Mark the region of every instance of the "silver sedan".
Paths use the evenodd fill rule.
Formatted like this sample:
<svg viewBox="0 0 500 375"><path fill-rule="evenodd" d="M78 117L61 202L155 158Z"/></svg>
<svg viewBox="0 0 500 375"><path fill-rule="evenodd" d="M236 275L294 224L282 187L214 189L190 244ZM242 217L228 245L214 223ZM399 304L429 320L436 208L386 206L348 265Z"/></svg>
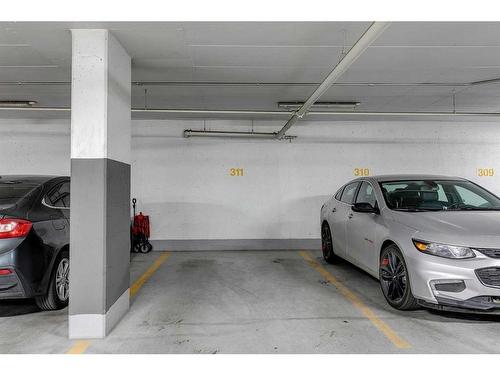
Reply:
<svg viewBox="0 0 500 375"><path fill-rule="evenodd" d="M358 178L346 184L321 207L321 229L323 257L329 263L334 263L340 258L347 260L378 279L387 302L396 309L411 310L422 306L453 311L500 312L500 198L474 183L462 178L418 175L393 175Z"/></svg>

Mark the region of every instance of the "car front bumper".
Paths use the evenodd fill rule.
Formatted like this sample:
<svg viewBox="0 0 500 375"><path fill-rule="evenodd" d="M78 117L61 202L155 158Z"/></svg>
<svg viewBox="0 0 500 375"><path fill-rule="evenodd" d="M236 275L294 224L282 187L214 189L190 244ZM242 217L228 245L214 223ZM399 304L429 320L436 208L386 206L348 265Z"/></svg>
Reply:
<svg viewBox="0 0 500 375"><path fill-rule="evenodd" d="M422 306L437 308L442 310L480 312L495 312L500 313L500 283L494 281L494 285L486 285L485 280L478 277L477 271L486 268L497 268L500 275L500 258L490 258L476 251L476 258L466 259L450 259L419 253L415 248L406 253L406 261L408 266L412 293ZM463 283L463 287L454 291L446 290L439 290L443 287L436 286L445 284L449 285Z"/></svg>
<svg viewBox="0 0 500 375"><path fill-rule="evenodd" d="M436 297L437 303L431 303L424 300L416 300L423 307L437 310L455 312L459 312L500 315L500 297L482 296L474 297L468 300L460 301L446 298Z"/></svg>

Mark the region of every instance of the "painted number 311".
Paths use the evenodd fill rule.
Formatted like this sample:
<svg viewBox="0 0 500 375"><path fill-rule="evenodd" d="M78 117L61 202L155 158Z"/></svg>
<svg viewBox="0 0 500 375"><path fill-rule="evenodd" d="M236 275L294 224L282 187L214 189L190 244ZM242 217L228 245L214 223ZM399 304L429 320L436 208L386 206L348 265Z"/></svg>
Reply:
<svg viewBox="0 0 500 375"><path fill-rule="evenodd" d="M230 176L239 177L244 175L243 168L230 168L229 172Z"/></svg>
<svg viewBox="0 0 500 375"><path fill-rule="evenodd" d="M369 168L354 168L354 176L359 177L365 176L369 176L370 174Z"/></svg>

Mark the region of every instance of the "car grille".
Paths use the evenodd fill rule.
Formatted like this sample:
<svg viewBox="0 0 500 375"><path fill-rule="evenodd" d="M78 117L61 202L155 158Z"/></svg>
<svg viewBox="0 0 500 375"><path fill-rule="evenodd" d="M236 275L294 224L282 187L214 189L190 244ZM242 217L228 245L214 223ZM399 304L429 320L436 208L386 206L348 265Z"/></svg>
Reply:
<svg viewBox="0 0 500 375"><path fill-rule="evenodd" d="M500 249L484 249L478 248L474 250L476 250L489 257L494 258L500 258Z"/></svg>
<svg viewBox="0 0 500 375"><path fill-rule="evenodd" d="M489 267L491 268L486 268L478 269L475 271L477 276L483 284L489 286L500 287L500 267Z"/></svg>

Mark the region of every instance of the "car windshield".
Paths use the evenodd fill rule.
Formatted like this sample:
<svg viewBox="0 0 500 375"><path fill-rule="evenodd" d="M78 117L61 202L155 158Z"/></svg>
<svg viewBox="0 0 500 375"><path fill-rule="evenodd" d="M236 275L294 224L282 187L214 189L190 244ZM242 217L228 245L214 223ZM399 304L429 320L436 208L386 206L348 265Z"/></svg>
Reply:
<svg viewBox="0 0 500 375"><path fill-rule="evenodd" d="M459 180L403 180L399 181L380 182L380 185L386 202L389 208L396 210L412 211L416 211L473 210L500 210L500 199L491 193L471 182Z"/></svg>

